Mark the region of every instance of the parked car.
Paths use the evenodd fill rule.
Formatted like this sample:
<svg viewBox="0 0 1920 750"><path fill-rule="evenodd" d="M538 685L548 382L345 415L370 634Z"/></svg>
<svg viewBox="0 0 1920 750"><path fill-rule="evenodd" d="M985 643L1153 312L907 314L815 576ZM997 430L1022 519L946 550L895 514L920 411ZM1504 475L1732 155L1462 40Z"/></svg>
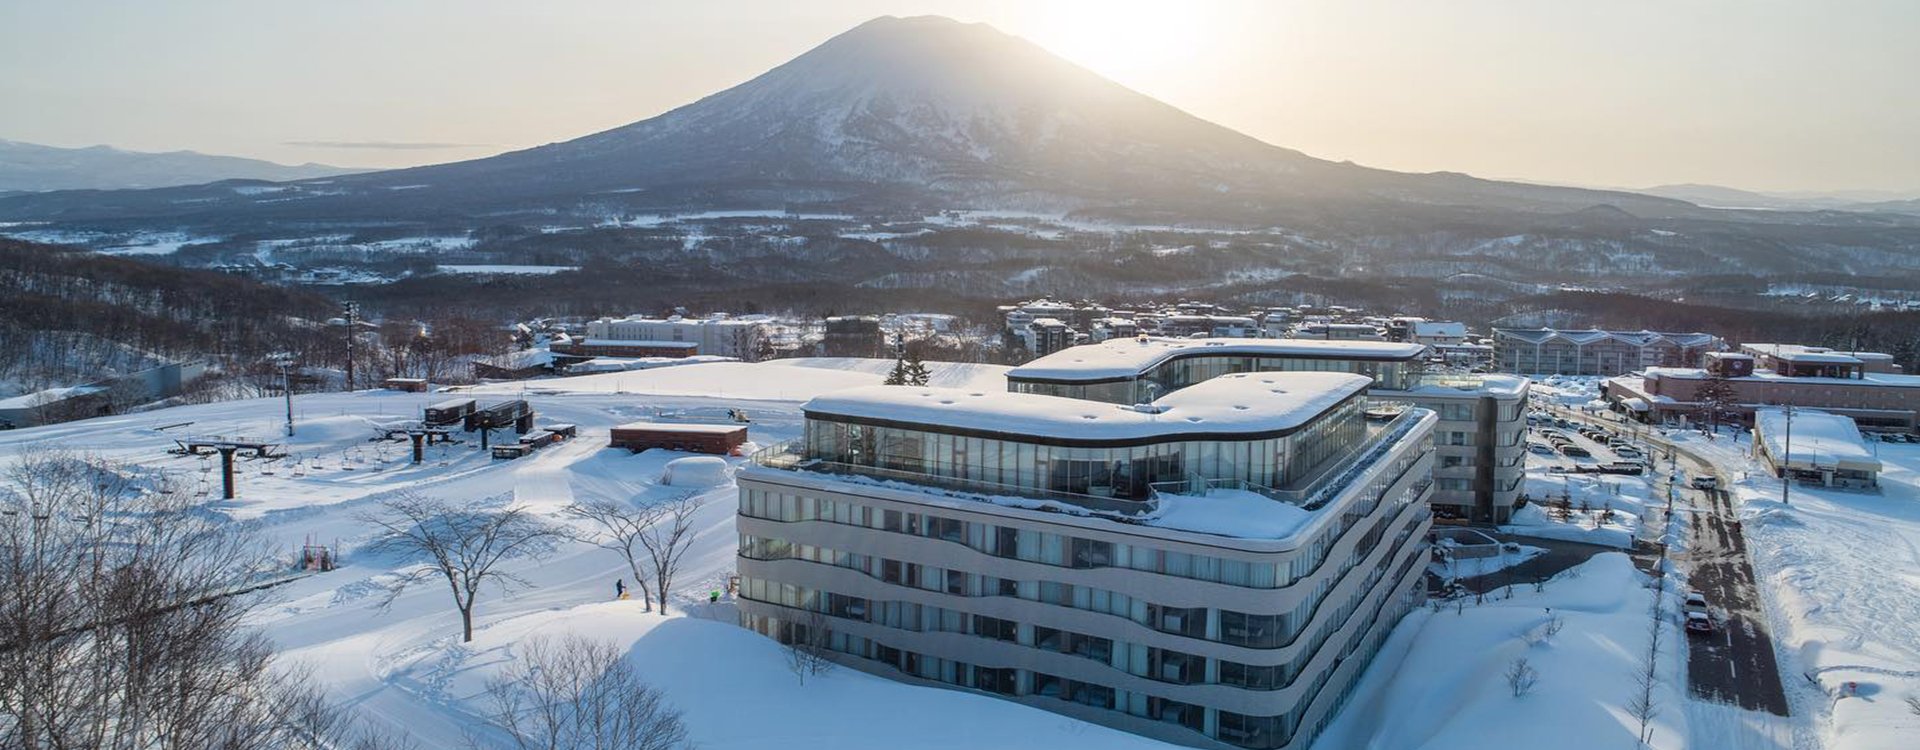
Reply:
<svg viewBox="0 0 1920 750"><path fill-rule="evenodd" d="M1622 446L1613 448L1616 455L1625 458L1640 458L1644 455L1640 450L1631 446Z"/></svg>
<svg viewBox="0 0 1920 750"><path fill-rule="evenodd" d="M1686 612L1685 629L1690 633L1711 634L1714 630L1714 625L1712 619L1706 612L1694 611Z"/></svg>
<svg viewBox="0 0 1920 750"><path fill-rule="evenodd" d="M1576 445L1567 445L1560 450L1563 454L1570 457L1591 457L1591 452L1586 449Z"/></svg>
<svg viewBox="0 0 1920 750"><path fill-rule="evenodd" d="M1717 477L1709 475L1701 475L1690 478L1689 483L1690 487L1703 490L1716 489L1718 485Z"/></svg>
<svg viewBox="0 0 1920 750"><path fill-rule="evenodd" d="M1528 445L1528 451L1535 454L1552 456L1554 451L1549 445L1531 441Z"/></svg>
<svg viewBox="0 0 1920 750"><path fill-rule="evenodd" d="M1688 612L1708 612L1708 604L1704 594L1696 590L1689 590L1685 596L1685 602L1683 606L1683 611Z"/></svg>

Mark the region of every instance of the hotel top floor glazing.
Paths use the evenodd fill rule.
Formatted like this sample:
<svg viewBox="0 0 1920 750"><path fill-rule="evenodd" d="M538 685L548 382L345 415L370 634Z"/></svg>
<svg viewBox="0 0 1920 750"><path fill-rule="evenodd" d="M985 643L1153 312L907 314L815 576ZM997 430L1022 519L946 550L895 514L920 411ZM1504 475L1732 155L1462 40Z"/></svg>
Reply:
<svg viewBox="0 0 1920 750"><path fill-rule="evenodd" d="M805 404L806 428L798 459L824 469L910 481L950 478L1000 490L1001 494L1061 494L1128 501L1147 500L1153 483L1195 479L1232 482L1270 489L1300 485L1336 458L1354 452L1367 438L1365 419L1367 378L1345 373L1258 373L1216 377L1140 407L1031 394L885 386L862 388L822 396Z"/></svg>

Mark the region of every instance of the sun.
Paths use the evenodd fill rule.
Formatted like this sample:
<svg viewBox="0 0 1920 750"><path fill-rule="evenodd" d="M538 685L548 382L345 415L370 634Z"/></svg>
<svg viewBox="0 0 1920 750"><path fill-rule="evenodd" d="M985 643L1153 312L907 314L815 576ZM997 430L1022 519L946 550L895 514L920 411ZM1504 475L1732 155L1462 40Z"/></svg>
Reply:
<svg viewBox="0 0 1920 750"><path fill-rule="evenodd" d="M1032 10L1034 18L1028 38L1052 52L1103 75L1124 82L1156 77L1177 66L1196 52L1203 40L1204 11L1187 4L1136 0L1069 0L1035 5Z"/></svg>

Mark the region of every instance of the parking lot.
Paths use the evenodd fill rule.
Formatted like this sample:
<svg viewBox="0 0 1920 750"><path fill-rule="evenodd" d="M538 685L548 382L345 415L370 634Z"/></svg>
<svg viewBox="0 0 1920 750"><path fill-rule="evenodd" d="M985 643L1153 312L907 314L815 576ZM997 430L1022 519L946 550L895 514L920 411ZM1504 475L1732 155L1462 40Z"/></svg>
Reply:
<svg viewBox="0 0 1920 750"><path fill-rule="evenodd" d="M1676 498L1693 516L1691 534L1685 549L1673 556L1687 572L1690 586L1705 595L1713 626L1711 633L1690 633L1687 642L1688 677L1690 692L1697 697L1779 715L1787 715L1788 709L1771 638L1741 526L1730 495L1721 489L1678 489ZM1641 439L1658 458L1687 477L1715 475L1714 467L1683 452L1676 452L1657 435L1638 425L1608 424L1590 415L1566 414L1571 421L1608 429L1612 433L1639 430Z"/></svg>

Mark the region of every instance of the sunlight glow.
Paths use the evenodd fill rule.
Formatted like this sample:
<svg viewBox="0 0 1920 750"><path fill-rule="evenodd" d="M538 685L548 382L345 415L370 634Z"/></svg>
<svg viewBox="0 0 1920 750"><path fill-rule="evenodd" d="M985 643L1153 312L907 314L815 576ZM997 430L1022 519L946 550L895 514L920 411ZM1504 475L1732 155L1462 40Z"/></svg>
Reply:
<svg viewBox="0 0 1920 750"><path fill-rule="evenodd" d="M1048 4L1034 8L1036 19L1030 39L1061 56L1101 74L1125 83L1151 78L1191 56L1204 40L1205 9L1186 4L1143 0L1080 0Z"/></svg>

